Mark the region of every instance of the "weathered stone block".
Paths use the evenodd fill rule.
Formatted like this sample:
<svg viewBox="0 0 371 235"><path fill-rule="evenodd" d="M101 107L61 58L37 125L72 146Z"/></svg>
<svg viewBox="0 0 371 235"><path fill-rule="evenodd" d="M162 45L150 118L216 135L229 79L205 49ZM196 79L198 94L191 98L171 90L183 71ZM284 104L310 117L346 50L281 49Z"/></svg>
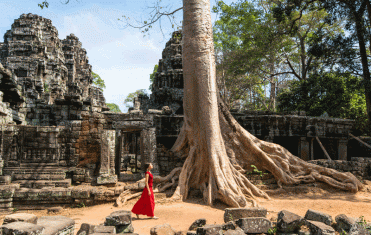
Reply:
<svg viewBox="0 0 371 235"><path fill-rule="evenodd" d="M288 233L297 232L304 223L304 218L291 212L284 210L283 210L278 213L277 224L277 230L281 232Z"/></svg>
<svg viewBox="0 0 371 235"><path fill-rule="evenodd" d="M341 234L345 233L351 235L368 235L371 233L365 229L362 225L357 223L353 218L349 218L349 217L343 214L341 214L335 217L336 225L335 227L336 231L340 233Z"/></svg>
<svg viewBox="0 0 371 235"><path fill-rule="evenodd" d="M313 235L335 235L335 231L331 226L327 225L324 223L318 221L306 220L306 223L305 223L310 230Z"/></svg>
<svg viewBox="0 0 371 235"><path fill-rule="evenodd" d="M93 230L95 234L96 233L103 233L108 234L106 233L112 234L116 234L116 227L114 226L109 226L97 225L99 226L95 226Z"/></svg>
<svg viewBox="0 0 371 235"><path fill-rule="evenodd" d="M116 233L118 234L122 234L133 233L134 231L134 226L133 228L132 224L127 224L129 225L120 225L116 226Z"/></svg>
<svg viewBox="0 0 371 235"><path fill-rule="evenodd" d="M34 224L25 222L14 222L12 223L6 224L1 226L0 229L1 232L2 230L2 235L15 235L13 234L22 235L39 235L43 233L44 229L44 227L39 225Z"/></svg>
<svg viewBox="0 0 371 235"><path fill-rule="evenodd" d="M4 176L0 176L0 184L7 185L9 185L11 182L11 177L10 175L6 175Z"/></svg>
<svg viewBox="0 0 371 235"><path fill-rule="evenodd" d="M37 224L42 226L45 228L43 232L43 235L57 235L61 234L66 235L73 235L74 231L74 229L75 221L69 218L62 216L43 216L38 219Z"/></svg>
<svg viewBox="0 0 371 235"><path fill-rule="evenodd" d="M158 225L150 229L150 235L160 235L164 234L171 235L175 235L176 231L167 223L159 225Z"/></svg>
<svg viewBox="0 0 371 235"><path fill-rule="evenodd" d="M96 226L97 225L92 225L87 223L83 223L82 225L81 223L81 226L78 232L77 231L77 235L89 235L94 233L94 229Z"/></svg>
<svg viewBox="0 0 371 235"><path fill-rule="evenodd" d="M225 209L224 218L224 222L228 222L234 220L240 219L241 218L260 217L266 217L267 213L267 211L265 208L259 207L254 207L252 208L227 208Z"/></svg>
<svg viewBox="0 0 371 235"><path fill-rule="evenodd" d="M213 224L215 225L206 225L202 227L198 227L197 230L197 235L215 235L220 233L218 232L222 232L222 225L218 224Z"/></svg>
<svg viewBox="0 0 371 235"><path fill-rule="evenodd" d="M202 218L201 218L199 219L198 219L192 223L192 224L189 228L188 230L192 231L196 231L197 228L202 226L206 225L206 219Z"/></svg>
<svg viewBox="0 0 371 235"><path fill-rule="evenodd" d="M16 222L25 222L33 224L36 224L37 222L37 216L33 214L23 213L17 213L15 214L7 215L5 216L3 224L6 224Z"/></svg>
<svg viewBox="0 0 371 235"><path fill-rule="evenodd" d="M107 184L112 184L117 183L117 175L113 175L105 174L103 175L99 175L101 176L97 177L97 183L98 185Z"/></svg>
<svg viewBox="0 0 371 235"><path fill-rule="evenodd" d="M336 229L340 234L342 230L348 233L352 227L356 222L355 223L354 219L350 218L344 214L340 214L335 217L336 225Z"/></svg>
<svg viewBox="0 0 371 235"><path fill-rule="evenodd" d="M321 222L331 226L331 225L333 221L332 216L322 212L309 209L306 213L305 218L307 220L309 220Z"/></svg>
<svg viewBox="0 0 371 235"><path fill-rule="evenodd" d="M131 211L119 210L121 211L117 211L113 212L108 216L107 216L104 224L106 225L104 226L114 226L123 225L127 225L131 224L132 220L131 219Z"/></svg>
<svg viewBox="0 0 371 235"><path fill-rule="evenodd" d="M243 235L245 234L243 230L239 228L235 229L237 230L231 230L223 231L223 235Z"/></svg>
<svg viewBox="0 0 371 235"><path fill-rule="evenodd" d="M72 198L79 199L86 199L90 198L90 190L84 189L73 189L72 188L71 193Z"/></svg>
<svg viewBox="0 0 371 235"><path fill-rule="evenodd" d="M235 230L237 227L238 229L238 227L235 222L236 221L229 221L229 222L222 224L222 229L225 230Z"/></svg>
<svg viewBox="0 0 371 235"><path fill-rule="evenodd" d="M254 218L241 218L236 221L236 223L246 234L249 233L268 233L268 231L272 226L271 221L263 217L256 217Z"/></svg>

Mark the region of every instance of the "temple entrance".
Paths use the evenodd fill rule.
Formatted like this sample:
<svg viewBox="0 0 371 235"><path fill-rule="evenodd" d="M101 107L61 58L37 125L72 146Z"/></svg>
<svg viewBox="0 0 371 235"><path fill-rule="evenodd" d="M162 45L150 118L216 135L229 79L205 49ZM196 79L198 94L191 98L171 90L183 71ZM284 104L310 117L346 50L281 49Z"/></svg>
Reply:
<svg viewBox="0 0 371 235"><path fill-rule="evenodd" d="M119 155L116 159L116 169L119 176L129 174L133 174L140 173L141 161L141 142L142 142L141 138L140 131L126 131L122 130L119 140L120 142L119 151L120 151Z"/></svg>

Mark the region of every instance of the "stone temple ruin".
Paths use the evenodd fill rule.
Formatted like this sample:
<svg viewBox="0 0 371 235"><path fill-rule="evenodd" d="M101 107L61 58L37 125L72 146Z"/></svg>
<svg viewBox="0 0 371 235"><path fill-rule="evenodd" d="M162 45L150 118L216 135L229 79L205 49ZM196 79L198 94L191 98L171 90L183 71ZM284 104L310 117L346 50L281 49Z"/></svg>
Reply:
<svg viewBox="0 0 371 235"><path fill-rule="evenodd" d="M104 201L112 201L127 188L115 186L116 182L127 182L139 180L144 176L143 171L144 162L153 162L153 174L164 176L176 167L182 166L185 161L169 151L178 136L183 120L183 82L181 38L181 31L174 32L171 38L166 44L153 85L153 92L150 97L142 95L135 99L134 108L127 113L119 113L109 112L102 90L92 85L91 66L88 62L87 54L78 38L72 34L63 40L59 40L57 30L48 19L32 14L24 14L15 20L10 29L4 34L4 42L0 44L0 197L0 209L16 208L23 209L53 205L80 204L98 203ZM257 112L237 112L232 109L232 114L241 125L258 138L277 143L283 146L300 158L340 170L349 171L363 177L370 177L370 158L358 158L371 155L367 148L348 136L352 130L354 121L342 119L313 117L305 116L305 112L283 113ZM107 185L106 189L87 187L91 185ZM142 190L145 186L139 183L135 189ZM328 154L334 161L324 160Z"/></svg>

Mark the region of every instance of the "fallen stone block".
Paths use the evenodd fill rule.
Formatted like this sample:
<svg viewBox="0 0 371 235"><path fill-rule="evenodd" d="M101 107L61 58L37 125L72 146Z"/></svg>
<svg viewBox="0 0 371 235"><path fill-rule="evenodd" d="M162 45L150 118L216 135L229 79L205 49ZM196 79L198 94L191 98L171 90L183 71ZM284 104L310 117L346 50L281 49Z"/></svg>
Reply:
<svg viewBox="0 0 371 235"><path fill-rule="evenodd" d="M299 231L301 226L304 224L304 218L300 216L289 211L283 210L278 213L277 224L277 230L283 233L290 233Z"/></svg>
<svg viewBox="0 0 371 235"><path fill-rule="evenodd" d="M93 232L95 233L112 234L116 234L116 227L114 226L110 226L98 225L93 228Z"/></svg>
<svg viewBox="0 0 371 235"><path fill-rule="evenodd" d="M120 225L116 226L116 234L121 234L125 233L125 234L129 233L133 233L134 231L134 226L133 228L132 224L127 224L129 225Z"/></svg>
<svg viewBox="0 0 371 235"><path fill-rule="evenodd" d="M335 217L336 224L335 226L336 230L340 233L343 231L347 232L348 233L352 227L356 223L354 219L350 218L344 214L340 214Z"/></svg>
<svg viewBox="0 0 371 235"><path fill-rule="evenodd" d="M2 235L40 235L43 233L44 229L44 227L39 225L34 224L25 222L12 222L14 223L9 223L1 226L0 229L1 232L2 230Z"/></svg>
<svg viewBox="0 0 371 235"><path fill-rule="evenodd" d="M200 219L198 219L192 223L192 224L189 228L188 230L192 231L196 231L197 227L200 227L206 225L206 219L202 218Z"/></svg>
<svg viewBox="0 0 371 235"><path fill-rule="evenodd" d="M150 235L175 235L176 231L167 223L159 225L158 225L150 229Z"/></svg>
<svg viewBox="0 0 371 235"><path fill-rule="evenodd" d="M266 208L258 207L253 207L251 208L226 208L225 210L224 217L224 221L225 223L230 221L235 220L242 218L259 217L266 217L267 213L267 212Z"/></svg>
<svg viewBox="0 0 371 235"><path fill-rule="evenodd" d="M306 213L305 218L307 220L316 221L324 223L327 225L331 226L331 225L333 222L332 216L322 212L309 209Z"/></svg>
<svg viewBox="0 0 371 235"><path fill-rule="evenodd" d="M113 212L108 216L107 215L104 225L107 226L113 226L124 225L128 225L132 223L131 215L131 211L122 210Z"/></svg>
<svg viewBox="0 0 371 235"><path fill-rule="evenodd" d="M222 224L222 230L235 230L237 227L238 229L238 227L235 222L236 221L229 221L229 222Z"/></svg>
<svg viewBox="0 0 371 235"><path fill-rule="evenodd" d="M243 235L245 234L243 230L239 228L238 228L234 230L228 230L224 232L223 231L223 235Z"/></svg>
<svg viewBox="0 0 371 235"><path fill-rule="evenodd" d="M305 223L310 230L313 235L335 235L335 230L330 226L324 223L318 221L306 220L306 223Z"/></svg>
<svg viewBox="0 0 371 235"><path fill-rule="evenodd" d="M82 224L81 225L81 226L78 232L77 231L77 235L89 235L94 233L94 229L96 226L97 225L86 224L88 223L84 223Z"/></svg>
<svg viewBox="0 0 371 235"><path fill-rule="evenodd" d="M241 218L236 221L236 223L246 234L249 233L268 233L268 231L272 226L271 221L268 220L268 219L261 217L256 217L254 218Z"/></svg>
<svg viewBox="0 0 371 235"><path fill-rule="evenodd" d="M18 213L14 214L8 215L5 216L3 224L6 224L16 222L25 222L33 224L37 224L37 216L33 214L23 213Z"/></svg>
<svg viewBox="0 0 371 235"><path fill-rule="evenodd" d="M197 230L197 235L212 235L219 234L219 231L222 232L222 225L218 224L215 224L211 225L206 225L202 227L198 227Z"/></svg>
<svg viewBox="0 0 371 235"><path fill-rule="evenodd" d="M74 233L74 229L75 221L67 217L61 216L43 216L38 219L37 224L42 226L45 227L43 234L44 235L61 235L59 234L68 235L73 235Z"/></svg>
<svg viewBox="0 0 371 235"><path fill-rule="evenodd" d="M341 234L344 233L346 233L350 235L367 235L371 233L365 228L365 227L358 223L357 224L357 219L351 218L343 214L341 214L335 217L336 224L335 227L335 230Z"/></svg>

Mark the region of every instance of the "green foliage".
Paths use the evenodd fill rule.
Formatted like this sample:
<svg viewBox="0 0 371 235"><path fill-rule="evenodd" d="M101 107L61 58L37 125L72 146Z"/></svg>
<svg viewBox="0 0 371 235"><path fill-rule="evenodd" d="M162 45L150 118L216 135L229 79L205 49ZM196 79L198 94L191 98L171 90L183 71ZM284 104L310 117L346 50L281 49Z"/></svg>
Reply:
<svg viewBox="0 0 371 235"><path fill-rule="evenodd" d="M276 226L268 229L268 234L271 235L275 234L277 231L277 227Z"/></svg>
<svg viewBox="0 0 371 235"><path fill-rule="evenodd" d="M106 104L109 108L111 112L114 112L121 113L121 111L118 105L114 103L106 103Z"/></svg>
<svg viewBox="0 0 371 235"><path fill-rule="evenodd" d="M363 133L367 130L367 123L366 104L364 90L361 82L361 78L353 76L348 73L323 73L321 74L313 74L305 81L292 81L290 84L290 90L284 90L278 97L279 102L278 109L281 111L306 111L307 116L319 116L326 111L330 117L352 119L356 120L355 127L357 129Z"/></svg>
<svg viewBox="0 0 371 235"><path fill-rule="evenodd" d="M153 91L152 90L152 85L154 81L156 72L157 72L158 68L158 64L157 63L154 67L153 71L150 75L150 83L149 90Z"/></svg>
<svg viewBox="0 0 371 235"><path fill-rule="evenodd" d="M148 93L146 89L140 89L136 91L128 94L124 101L124 104L129 108L133 107L134 103L134 98L138 97L140 95L148 95Z"/></svg>
<svg viewBox="0 0 371 235"><path fill-rule="evenodd" d="M40 4L37 5L42 9L45 7L48 8L49 4L47 1L45 1Z"/></svg>
<svg viewBox="0 0 371 235"><path fill-rule="evenodd" d="M93 81L93 83L94 85L103 89L107 88L106 87L104 80L97 74L92 71Z"/></svg>
<svg viewBox="0 0 371 235"><path fill-rule="evenodd" d="M251 166L253 169L253 171L251 172L246 172L247 176L249 174L257 174L261 177L264 177L262 176L268 173L263 173L263 171L258 170L258 169L255 165L251 165Z"/></svg>
<svg viewBox="0 0 371 235"><path fill-rule="evenodd" d="M86 207L84 203L85 202L82 202L76 205L77 208L82 208Z"/></svg>
<svg viewBox="0 0 371 235"><path fill-rule="evenodd" d="M371 232L371 226L369 226L368 227L367 222L364 217L365 216L360 216L359 219L360 217L360 221L357 223L359 224L365 228L365 229L369 231L370 234Z"/></svg>

